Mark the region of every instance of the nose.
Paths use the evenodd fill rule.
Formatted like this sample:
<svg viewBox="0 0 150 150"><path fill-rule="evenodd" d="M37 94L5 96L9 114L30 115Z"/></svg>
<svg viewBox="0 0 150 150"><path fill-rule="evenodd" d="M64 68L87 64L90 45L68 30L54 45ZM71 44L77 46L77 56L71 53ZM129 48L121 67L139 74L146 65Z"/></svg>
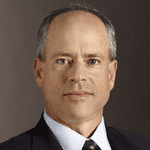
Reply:
<svg viewBox="0 0 150 150"><path fill-rule="evenodd" d="M68 80L71 82L77 83L82 81L83 82L87 81L86 71L85 68L84 63L80 61L81 62L76 62L75 64L75 61L72 65L72 66L69 71L69 75Z"/></svg>

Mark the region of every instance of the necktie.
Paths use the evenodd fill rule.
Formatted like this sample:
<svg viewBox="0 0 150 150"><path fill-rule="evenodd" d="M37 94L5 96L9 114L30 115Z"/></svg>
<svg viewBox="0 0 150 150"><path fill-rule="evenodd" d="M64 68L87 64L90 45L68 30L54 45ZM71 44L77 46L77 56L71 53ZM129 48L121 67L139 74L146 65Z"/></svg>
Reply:
<svg viewBox="0 0 150 150"><path fill-rule="evenodd" d="M97 144L91 139L90 139L86 140L86 141L82 149L83 150L101 150Z"/></svg>

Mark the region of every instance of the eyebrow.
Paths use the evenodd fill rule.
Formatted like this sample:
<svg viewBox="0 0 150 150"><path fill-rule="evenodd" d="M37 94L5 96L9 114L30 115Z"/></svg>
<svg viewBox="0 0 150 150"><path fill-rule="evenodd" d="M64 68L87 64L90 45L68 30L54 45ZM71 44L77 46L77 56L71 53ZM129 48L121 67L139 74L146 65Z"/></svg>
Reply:
<svg viewBox="0 0 150 150"><path fill-rule="evenodd" d="M60 56L72 56L72 54L70 53L66 53L58 52L54 54L53 53L52 58Z"/></svg>
<svg viewBox="0 0 150 150"><path fill-rule="evenodd" d="M84 57L88 58L93 57L99 57L104 60L104 57L98 53L96 54L91 53L87 54L84 54ZM66 53L59 52L55 53L52 57L52 58L60 56L74 56L70 53Z"/></svg>

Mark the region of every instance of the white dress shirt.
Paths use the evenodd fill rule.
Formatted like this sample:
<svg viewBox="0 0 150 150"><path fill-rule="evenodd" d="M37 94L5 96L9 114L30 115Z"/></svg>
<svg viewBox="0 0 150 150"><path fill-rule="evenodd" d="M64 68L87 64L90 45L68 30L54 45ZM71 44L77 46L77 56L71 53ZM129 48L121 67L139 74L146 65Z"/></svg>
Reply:
<svg viewBox="0 0 150 150"><path fill-rule="evenodd" d="M59 142L63 149L64 150L82 150L82 148L84 144L87 139L78 133L68 127L57 122L48 116L45 110L44 111L44 118L47 124L54 134L56 138ZM111 148L109 142L107 138L106 130L104 122L104 118L102 115L102 120L100 124L98 126L94 133L90 138L91 139L95 142L96 142L99 147L103 150L111 150Z"/></svg>

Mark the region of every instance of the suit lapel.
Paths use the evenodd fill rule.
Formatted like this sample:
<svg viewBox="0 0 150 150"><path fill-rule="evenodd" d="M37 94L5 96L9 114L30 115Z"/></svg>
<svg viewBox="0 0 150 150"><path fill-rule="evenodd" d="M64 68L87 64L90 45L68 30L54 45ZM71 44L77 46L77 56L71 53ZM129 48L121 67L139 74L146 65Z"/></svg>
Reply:
<svg viewBox="0 0 150 150"><path fill-rule="evenodd" d="M57 140L55 136L51 130L50 130L45 121L43 115L43 114L42 112L41 118L37 125L36 126L33 130L31 134L32 136L32 150L63 150L61 146Z"/></svg>
<svg viewBox="0 0 150 150"><path fill-rule="evenodd" d="M107 137L112 150L123 150L117 142L116 139L113 134L109 128L109 126L108 128L105 124L106 127Z"/></svg>
<svg viewBox="0 0 150 150"><path fill-rule="evenodd" d="M113 150L137 150L138 148L125 136L118 131L114 129L116 128L111 128L106 126L106 129L108 140L112 149Z"/></svg>

